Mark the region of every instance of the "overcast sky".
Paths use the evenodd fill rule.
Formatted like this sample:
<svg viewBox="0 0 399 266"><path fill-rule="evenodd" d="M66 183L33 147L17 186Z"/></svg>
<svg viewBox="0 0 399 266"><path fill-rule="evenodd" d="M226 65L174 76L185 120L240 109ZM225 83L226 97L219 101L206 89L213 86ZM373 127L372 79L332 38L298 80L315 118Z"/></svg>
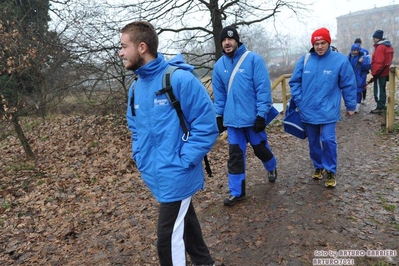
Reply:
<svg viewBox="0 0 399 266"><path fill-rule="evenodd" d="M330 31L332 38L336 38L336 18L340 16L349 14L349 13L367 9L371 9L375 7L381 7L395 4L399 4L399 0L325 0L327 1L319 0L301 0L301 3L308 3L308 7L310 14L303 19L306 24L299 23L296 18L292 20L281 19L285 22L279 21L278 29L298 36L305 35L309 35L309 37L314 30L321 27L327 27Z"/></svg>

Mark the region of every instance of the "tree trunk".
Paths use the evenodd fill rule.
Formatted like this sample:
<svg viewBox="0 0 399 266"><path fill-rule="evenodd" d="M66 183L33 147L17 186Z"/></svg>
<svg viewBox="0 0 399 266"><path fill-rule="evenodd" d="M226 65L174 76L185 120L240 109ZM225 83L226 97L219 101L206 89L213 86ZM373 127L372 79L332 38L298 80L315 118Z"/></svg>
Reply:
<svg viewBox="0 0 399 266"><path fill-rule="evenodd" d="M14 126L14 128L21 143L24 149L26 155L28 160L34 160L35 158L35 156L30 146L27 138L26 138L21 126L20 126L18 118L18 116L14 115L13 116L12 122Z"/></svg>

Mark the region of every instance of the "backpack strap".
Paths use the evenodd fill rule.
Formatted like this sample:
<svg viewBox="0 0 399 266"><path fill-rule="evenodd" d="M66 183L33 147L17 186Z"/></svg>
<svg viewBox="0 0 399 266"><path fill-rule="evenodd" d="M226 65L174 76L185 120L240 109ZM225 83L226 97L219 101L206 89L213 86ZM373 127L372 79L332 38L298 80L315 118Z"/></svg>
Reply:
<svg viewBox="0 0 399 266"><path fill-rule="evenodd" d="M170 65L169 65L164 74L162 84L163 88L155 93L157 96L162 94L165 93L168 99L176 111L184 134L183 133L182 139L183 141L187 141L189 136L189 132L185 123L184 116L181 107L180 103L176 98L173 92L173 89L171 85L171 77L174 72L178 67ZM205 155L204 158L205 168L207 173L209 177L212 177L212 172L207 155ZM195 77L199 78L198 74L194 73L196 72L191 72Z"/></svg>
<svg viewBox="0 0 399 266"><path fill-rule="evenodd" d="M171 77L174 72L174 71L179 68L175 66L169 66L165 72L164 76L163 77L163 88L155 93L157 96L165 93L168 99L176 111L184 134L183 133L182 139L183 141L187 141L189 136L189 132L186 125L180 103L176 98L173 92L173 89L171 85Z"/></svg>
<svg viewBox="0 0 399 266"><path fill-rule="evenodd" d="M134 95L137 84L138 77L136 76L134 79L134 84L132 90L132 94L131 96L129 105L130 105L132 116L135 116L134 101Z"/></svg>
<svg viewBox="0 0 399 266"><path fill-rule="evenodd" d="M310 56L310 53L308 53L305 55L304 62L304 67L305 67L308 60Z"/></svg>

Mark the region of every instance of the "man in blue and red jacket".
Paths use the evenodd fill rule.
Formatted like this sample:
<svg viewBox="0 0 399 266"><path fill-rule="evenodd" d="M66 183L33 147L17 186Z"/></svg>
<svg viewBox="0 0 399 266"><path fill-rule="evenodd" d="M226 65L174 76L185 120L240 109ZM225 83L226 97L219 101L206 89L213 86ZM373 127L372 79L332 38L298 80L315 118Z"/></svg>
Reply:
<svg viewBox="0 0 399 266"><path fill-rule="evenodd" d="M375 48L374 52L372 56L371 69L371 74L373 75L374 85L374 98L377 104L376 108L370 112L374 114L379 114L383 113L385 109L386 99L386 82L388 81L389 73L389 68L392 63L393 56L394 50L389 40L383 38L383 30L377 30L373 35L374 48Z"/></svg>

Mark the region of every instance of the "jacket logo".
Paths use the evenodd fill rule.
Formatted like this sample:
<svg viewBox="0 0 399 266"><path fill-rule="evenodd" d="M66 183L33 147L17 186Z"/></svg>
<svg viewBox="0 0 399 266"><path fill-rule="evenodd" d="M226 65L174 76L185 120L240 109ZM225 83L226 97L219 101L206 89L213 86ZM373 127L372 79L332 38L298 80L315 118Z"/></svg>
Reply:
<svg viewBox="0 0 399 266"><path fill-rule="evenodd" d="M154 106L160 106L167 105L169 104L168 99L154 99Z"/></svg>
<svg viewBox="0 0 399 266"><path fill-rule="evenodd" d="M332 73L332 71L330 70L325 70L324 69L323 74L331 75Z"/></svg>

